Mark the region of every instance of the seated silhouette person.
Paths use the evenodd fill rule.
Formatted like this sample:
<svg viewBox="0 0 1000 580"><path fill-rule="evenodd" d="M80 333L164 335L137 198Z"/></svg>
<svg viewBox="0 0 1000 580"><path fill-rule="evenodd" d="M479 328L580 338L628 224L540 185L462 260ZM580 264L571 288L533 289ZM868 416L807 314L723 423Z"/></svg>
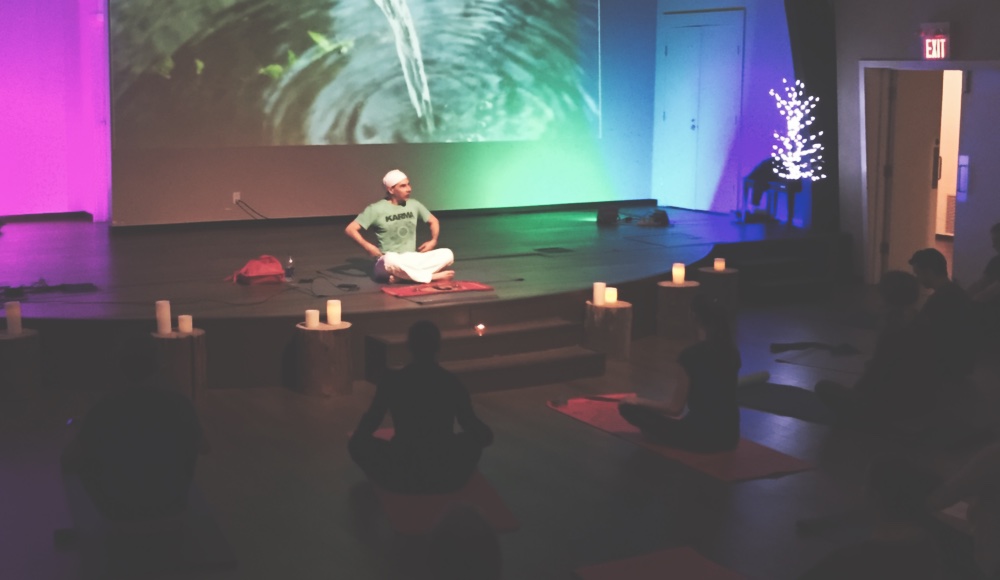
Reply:
<svg viewBox="0 0 1000 580"><path fill-rule="evenodd" d="M890 271L884 274L878 286L883 308L881 329L877 339L875 349L862 374L852 388L825 380L817 383L814 390L818 398L834 411L841 422L881 430L917 433L932 425L948 397L943 370L935 360L935 343L931 330L916 321L918 315L919 285L916 277L906 272Z"/></svg>
<svg viewBox="0 0 1000 580"><path fill-rule="evenodd" d="M975 340L977 335L974 331L972 304L966 292L955 282L949 278L946 258L937 249L927 248L915 252L909 262L919 283L932 291L916 318L917 323L931 334L935 349L935 357L942 369L952 380L959 381L971 372L975 359Z"/></svg>
<svg viewBox="0 0 1000 580"><path fill-rule="evenodd" d="M1000 444L994 444L979 451L959 470L932 493L926 503L931 510L941 510L961 501L966 501L969 505L967 516L972 532L972 558L982 578L996 579L1000 577Z"/></svg>
<svg viewBox="0 0 1000 580"><path fill-rule="evenodd" d="M483 449L494 441L492 430L475 415L468 392L457 377L437 364L436 356L440 346L441 336L439 329L430 321L419 321L409 329L408 345L413 361L401 370L390 371L379 381L370 407L363 415L349 442L349 454L373 483L385 489L399 493L425 494L453 492L463 487L475 470ZM387 413L391 416L395 432L391 442L373 437ZM455 434L454 427L456 420L463 431Z"/></svg>
<svg viewBox="0 0 1000 580"><path fill-rule="evenodd" d="M654 442L695 452L717 452L731 450L737 446L740 436L740 418L736 395L741 358L733 336L730 318L725 307L718 301L700 294L693 302L693 312L699 328L700 342L682 351L677 359L684 372L674 387L669 400L660 401L631 397L623 400L619 405L619 412L624 419L641 430L644 437ZM687 413L683 414L686 405Z"/></svg>
<svg viewBox="0 0 1000 580"><path fill-rule="evenodd" d="M165 380L155 374L155 353L151 338L129 340L123 350L121 367L127 382L94 405L81 422L77 436L64 451L62 461L64 473L78 476L86 492L101 515L111 522L124 525L163 522L177 518L186 508L198 453L204 448L201 428L193 403L183 395L170 389Z"/></svg>
<svg viewBox="0 0 1000 580"><path fill-rule="evenodd" d="M798 580L840 580L844 579L877 580L892 578L905 578L913 580L946 580L954 577L946 569L945 559L936 537L927 527L926 499L937 484L937 476L914 469L904 461L896 459L878 460L868 470L866 496L874 511L875 518L870 537L864 541L837 550L800 576Z"/></svg>
<svg viewBox="0 0 1000 580"><path fill-rule="evenodd" d="M990 228L991 243L996 255L989 260L980 278L970 285L967 291L974 304L974 308L979 319L981 328L985 331L987 337L994 338L1000 335L1000 222Z"/></svg>

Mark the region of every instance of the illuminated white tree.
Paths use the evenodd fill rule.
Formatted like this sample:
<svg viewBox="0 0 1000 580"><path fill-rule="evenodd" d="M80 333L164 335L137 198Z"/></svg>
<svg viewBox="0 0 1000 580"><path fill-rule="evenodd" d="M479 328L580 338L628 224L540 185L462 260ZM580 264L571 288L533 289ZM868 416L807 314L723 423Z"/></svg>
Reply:
<svg viewBox="0 0 1000 580"><path fill-rule="evenodd" d="M783 135L776 130L773 134L778 143L773 146L772 157L776 163L775 172L782 178L788 180L807 180L816 181L827 177L823 171L823 146L817 138L823 135L822 131L815 135L809 135L809 128L815 120L812 112L819 101L818 97L810 96L806 97L804 93L805 85L797 79L793 85L789 85L787 79L783 79L785 97L772 89L769 94L776 99L776 105L780 113L785 119L786 128Z"/></svg>

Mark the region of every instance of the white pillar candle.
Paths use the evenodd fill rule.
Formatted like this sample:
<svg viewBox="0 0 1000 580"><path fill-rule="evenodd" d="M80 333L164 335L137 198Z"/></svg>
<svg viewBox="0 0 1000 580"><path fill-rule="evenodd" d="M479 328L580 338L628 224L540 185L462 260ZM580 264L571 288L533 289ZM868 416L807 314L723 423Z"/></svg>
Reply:
<svg viewBox="0 0 1000 580"><path fill-rule="evenodd" d="M5 309L7 324L7 334L12 335L19 335L23 332L21 313L21 304L17 301L5 302Z"/></svg>
<svg viewBox="0 0 1000 580"><path fill-rule="evenodd" d="M682 263L674 263L672 267L672 280L674 284L684 284L685 280L685 265Z"/></svg>
<svg viewBox="0 0 1000 580"><path fill-rule="evenodd" d="M332 299L327 301L327 324L332 325L338 325L341 323L342 305L340 300Z"/></svg>
<svg viewBox="0 0 1000 580"><path fill-rule="evenodd" d="M193 333L193 319L192 315L183 314L178 316L178 332L183 333Z"/></svg>
<svg viewBox="0 0 1000 580"><path fill-rule="evenodd" d="M305 324L306 328L314 329L319 327L320 321L320 311L316 309L310 309L305 311Z"/></svg>
<svg viewBox="0 0 1000 580"><path fill-rule="evenodd" d="M614 287L607 287L605 290L605 298L604 300L606 304L615 304L618 300L618 289Z"/></svg>
<svg viewBox="0 0 1000 580"><path fill-rule="evenodd" d="M160 300L155 303L156 312L157 332L159 334L171 334L172 328L170 302L167 300Z"/></svg>
<svg viewBox="0 0 1000 580"><path fill-rule="evenodd" d="M603 305L605 301L606 288L606 284L603 282L594 282L593 285L593 294L592 301L593 305L598 306Z"/></svg>
<svg viewBox="0 0 1000 580"><path fill-rule="evenodd" d="M714 258L714 271L723 271L726 269L726 265L725 258Z"/></svg>

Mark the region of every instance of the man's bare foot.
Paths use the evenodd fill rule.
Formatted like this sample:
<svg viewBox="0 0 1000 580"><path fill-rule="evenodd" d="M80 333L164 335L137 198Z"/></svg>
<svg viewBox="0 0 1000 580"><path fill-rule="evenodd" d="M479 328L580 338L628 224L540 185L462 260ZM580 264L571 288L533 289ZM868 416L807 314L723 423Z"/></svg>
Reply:
<svg viewBox="0 0 1000 580"><path fill-rule="evenodd" d="M455 276L455 272L452 270L445 270L434 273L432 276L432 281L448 280L452 280Z"/></svg>

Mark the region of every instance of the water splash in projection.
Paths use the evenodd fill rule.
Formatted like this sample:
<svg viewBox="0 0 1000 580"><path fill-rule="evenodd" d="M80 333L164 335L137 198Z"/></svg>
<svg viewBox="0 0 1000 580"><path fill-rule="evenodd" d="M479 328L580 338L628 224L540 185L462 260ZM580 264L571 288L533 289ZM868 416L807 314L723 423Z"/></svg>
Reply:
<svg viewBox="0 0 1000 580"><path fill-rule="evenodd" d="M388 20L395 37L396 50L407 86L409 96L417 115L424 123L427 133L433 133L434 127L431 97L420 48L420 44L412 17L406 0L374 0Z"/></svg>
<svg viewBox="0 0 1000 580"><path fill-rule="evenodd" d="M502 141L595 136L598 128L598 0L299 0L220 0L199 10L178 10L149 24L148 11L159 7L157 0L112 0L112 62L115 102L115 148L135 148Z"/></svg>

